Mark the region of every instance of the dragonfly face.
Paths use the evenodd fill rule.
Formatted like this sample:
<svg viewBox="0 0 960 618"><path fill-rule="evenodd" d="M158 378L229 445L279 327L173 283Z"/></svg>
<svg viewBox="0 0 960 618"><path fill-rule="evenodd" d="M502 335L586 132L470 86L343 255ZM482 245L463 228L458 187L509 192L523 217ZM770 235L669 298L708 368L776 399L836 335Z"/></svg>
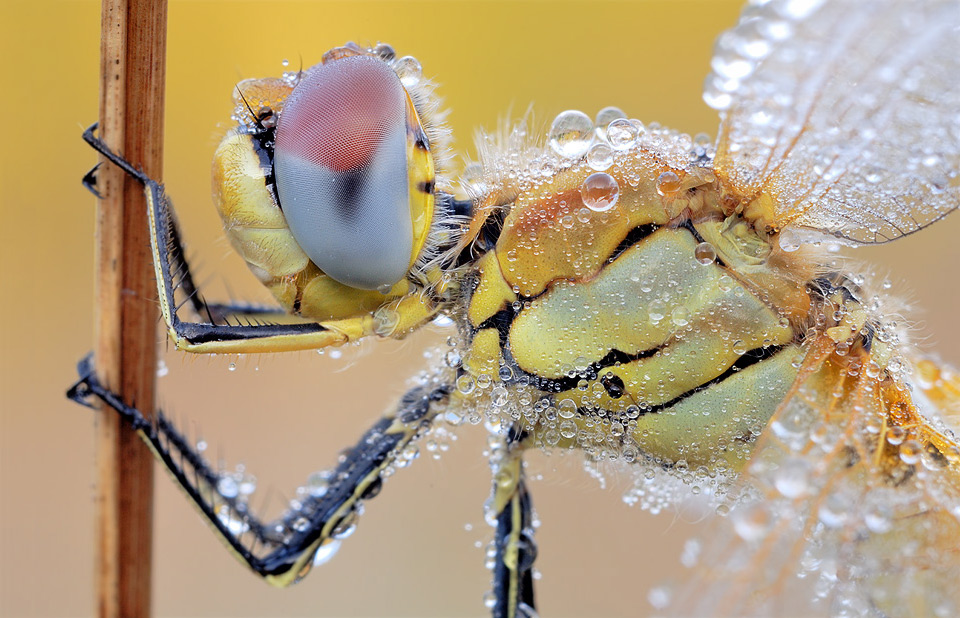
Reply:
<svg viewBox="0 0 960 618"><path fill-rule="evenodd" d="M484 418L495 437L491 458L495 479L487 517L495 527L494 614L525 615L532 611L532 513L520 456L529 448L580 449L592 460L621 460L649 479L675 478L707 490L721 514L716 535L730 544L705 552L688 594L659 609L681 614L786 612L797 599L824 613L949 613L960 606L953 583L960 573L956 552L942 549L960 543L960 448L941 416L958 405L960 382L899 342L856 277L831 267L821 240L874 244L916 231L956 208L960 195L959 99L950 87L958 56L948 51L960 18L953 3L929 1L901 20L892 1L863 13L839 3L773 3L747 11L740 25L720 38L706 97L723 114L717 146L605 109L595 121L580 112L563 112L540 141L524 127L481 144L482 165L457 181L452 174L438 105L414 58L398 58L388 46L334 48L315 68L274 79L241 81L236 95L238 125L219 146L213 166L218 205L229 240L287 313L231 304L206 304L198 298L159 186L146 178L164 314L177 347L194 352L261 352L326 347L368 337L402 337L440 314L454 319L460 333L456 355L362 438L324 485L268 526L219 486L217 475L187 456L192 475L171 455L190 451L162 422L143 434L235 553L269 582L283 586L301 578L376 493L398 457L438 419ZM181 293L206 320L182 322L176 309Z"/></svg>
<svg viewBox="0 0 960 618"><path fill-rule="evenodd" d="M316 320L355 318L383 307L383 314L393 311L388 304L425 287L423 277L408 281L407 271L430 258L423 250L435 218L435 169L444 143L435 126L421 121L421 113L435 113L435 106L422 102L420 113L413 100L426 98L417 75L409 74L411 58L397 58L389 45L366 51L354 46L328 51L324 63L308 71L289 74L282 79L248 80L239 84L235 98L244 125L224 138L214 158L214 180L220 213L232 245L243 255L251 269L290 313ZM428 307L414 324L418 324L432 313Z"/></svg>

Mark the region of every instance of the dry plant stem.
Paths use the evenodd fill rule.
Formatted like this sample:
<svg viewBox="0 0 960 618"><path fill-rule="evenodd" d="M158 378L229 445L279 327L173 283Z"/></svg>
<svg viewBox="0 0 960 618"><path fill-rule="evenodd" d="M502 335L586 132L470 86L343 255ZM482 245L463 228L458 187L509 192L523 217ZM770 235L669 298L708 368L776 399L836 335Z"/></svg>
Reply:
<svg viewBox="0 0 960 618"><path fill-rule="evenodd" d="M103 163L98 175L98 187L105 198L99 202L97 217L97 284L96 365L104 382L129 402L133 402L146 414L152 414L155 396L157 304L150 255L145 201L142 186L111 165ZM114 412L101 410L97 415L97 547L95 592L99 617L137 617L150 615L153 471L152 455ZM161 177L166 27L166 0L102 0L100 134L108 145L153 178Z"/></svg>

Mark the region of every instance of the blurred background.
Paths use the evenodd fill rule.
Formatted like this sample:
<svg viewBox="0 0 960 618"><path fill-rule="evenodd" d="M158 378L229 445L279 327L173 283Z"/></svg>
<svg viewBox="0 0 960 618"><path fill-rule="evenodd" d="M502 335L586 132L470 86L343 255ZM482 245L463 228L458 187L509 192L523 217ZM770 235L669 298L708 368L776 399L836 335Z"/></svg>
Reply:
<svg viewBox="0 0 960 618"><path fill-rule="evenodd" d="M282 59L308 67L327 49L349 40L390 42L401 54L415 54L446 100L458 151L471 156L475 128L493 128L508 112L521 115L531 103L544 124L563 109L578 108L590 113L615 104L632 116L687 131L716 133L716 116L699 99L714 37L735 22L740 1L536 2L280 2L172 0L169 15L164 181L177 206L191 253L213 294L268 300L224 240L210 197L209 165L214 147L229 125L231 89L239 79L280 74ZM93 614L93 414L63 399L77 360L92 348L94 200L79 184L97 156L80 141L81 130L97 118L99 2L5 0L0 7L0 102L6 137L0 152L0 284L0 616L85 616ZM425 455L391 479L334 559L291 590L272 590L234 562L163 473L156 476L154 607L157 616L483 616L481 595L489 586L482 547L491 538L480 508L490 489L482 428L467 426L438 462ZM160 403L230 467L244 462L276 510L311 471L328 467L398 395L444 333L434 328L400 344L374 342L335 358L310 353L246 358L194 358L163 351L164 376L159 379ZM682 514L649 515L622 503L623 482L603 489L581 469L580 457L533 456L533 498L541 520L538 601L543 616L632 616L649 613L648 588L683 572L678 557L693 527ZM894 292L921 309L905 312L922 347L960 365L957 320L960 214L921 233L886 246L854 253L894 281Z"/></svg>

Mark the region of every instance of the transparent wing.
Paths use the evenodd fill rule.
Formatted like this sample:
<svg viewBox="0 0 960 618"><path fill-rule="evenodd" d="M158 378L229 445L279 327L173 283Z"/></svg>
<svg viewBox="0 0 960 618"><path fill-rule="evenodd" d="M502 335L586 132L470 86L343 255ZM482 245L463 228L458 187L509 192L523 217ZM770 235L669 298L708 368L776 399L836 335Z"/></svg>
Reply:
<svg viewBox="0 0 960 618"><path fill-rule="evenodd" d="M690 581L667 610L673 615L766 615L946 616L960 613L960 448L939 420L920 415L903 384L868 362L837 355L828 342L813 348L795 385L763 434L743 479L755 497L714 522ZM940 410L947 399L960 403L957 379L950 382L938 375L937 382L913 388L940 398Z"/></svg>
<svg viewBox="0 0 960 618"><path fill-rule="evenodd" d="M738 25L718 38L703 98L722 113L714 167L730 192L748 200L767 194L772 200L774 226L805 226L859 243L882 243L916 231L957 209L960 194L960 2L950 0L775 0L745 10Z"/></svg>

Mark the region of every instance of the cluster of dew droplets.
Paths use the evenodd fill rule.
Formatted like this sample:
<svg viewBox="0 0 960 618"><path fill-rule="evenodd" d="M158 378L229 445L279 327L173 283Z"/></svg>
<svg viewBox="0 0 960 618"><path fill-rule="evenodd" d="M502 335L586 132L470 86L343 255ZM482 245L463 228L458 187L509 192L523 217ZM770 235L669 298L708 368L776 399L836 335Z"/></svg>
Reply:
<svg viewBox="0 0 960 618"><path fill-rule="evenodd" d="M216 493L226 501L215 506L217 517L232 534L239 535L247 531L249 527L244 517L248 510L249 501L257 489L257 480L253 475L247 472L244 464L237 464L232 472L221 471L218 475L215 487ZM203 440L198 440L195 446L196 450L202 454L207 448L207 443Z"/></svg>
<svg viewBox="0 0 960 618"><path fill-rule="evenodd" d="M553 119L546 138L546 147L539 146L522 121L509 134L499 137L489 137L478 145L483 163L470 165L460 180L472 196L481 196L492 190L532 192L559 173L585 162L595 173L583 187L584 202L591 211L604 212L615 206L620 190L610 170L619 167L623 168L625 179L635 188L642 178L637 166L638 162L665 164L680 169L693 165L710 166L714 153L711 138L702 134L692 138L688 135L662 127L656 123L645 124L639 120L628 118L624 112L614 106L601 109L594 119L580 110L566 110Z"/></svg>
<svg viewBox="0 0 960 618"><path fill-rule="evenodd" d="M594 123L585 113L575 110L567 110L557 115L552 122L547 138L548 147L560 159L557 163L560 167L569 166L584 158L592 170L603 172L618 164L624 164L641 149L655 152L673 166L682 167L694 162L712 158L713 153L710 138L700 134L696 138L662 127L656 123L645 124L639 120L628 118L624 112L615 107L606 107L598 113Z"/></svg>
<svg viewBox="0 0 960 618"><path fill-rule="evenodd" d="M734 94L741 90L744 80L748 79L779 44L792 36L797 23L809 17L819 9L825 0L798 0L789 2L759 2L744 10L736 27L723 33L717 40L711 60L711 72L706 81L703 96L706 103L717 110L725 110L731 106Z"/></svg>
<svg viewBox="0 0 960 618"><path fill-rule="evenodd" d="M498 443L511 428L536 434L538 448L547 452L562 445L576 446L578 458L584 454L584 469L604 487L606 483L607 465L616 465L616 477L623 478L622 462L631 465L627 471L635 479L623 496L624 502L657 513L694 500L693 509L701 513L705 510L729 510L731 478L719 465L710 470L703 466L691 467L681 460L666 468L644 458L642 450L634 437L637 420L649 406L634 404L625 397L608 408L601 404L608 392L604 385L605 374L583 358L565 369L566 378L575 379L582 398L579 404L569 397L544 393L534 387L529 377L506 364L501 364L497 375L461 375L456 382L460 406L448 414L454 423L465 421L475 424L483 422L491 435L491 465L497 466ZM670 317L679 327L686 326L686 316L676 312ZM453 356L458 364L461 359L461 353L457 350Z"/></svg>

